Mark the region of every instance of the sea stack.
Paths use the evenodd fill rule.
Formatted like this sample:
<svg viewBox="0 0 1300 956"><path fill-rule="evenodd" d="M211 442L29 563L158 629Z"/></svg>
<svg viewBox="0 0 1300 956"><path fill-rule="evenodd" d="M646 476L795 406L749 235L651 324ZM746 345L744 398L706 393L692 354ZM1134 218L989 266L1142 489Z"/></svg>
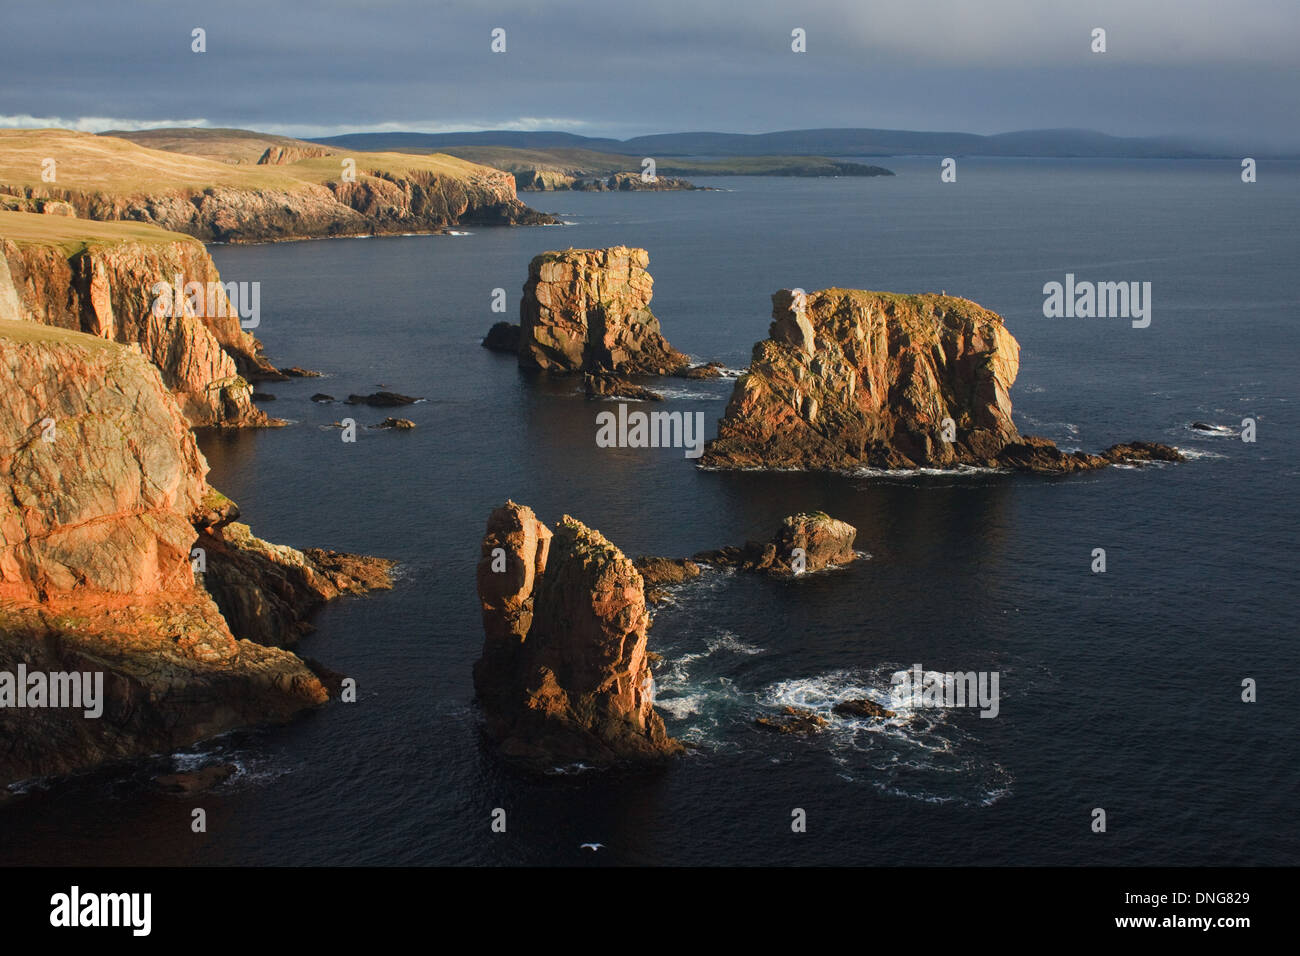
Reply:
<svg viewBox="0 0 1300 956"><path fill-rule="evenodd" d="M700 464L721 469L769 468L835 470L867 466L879 468L951 468L968 465L1052 472L1097 468L1120 460L1183 460L1177 450L1148 442L1116 446L1099 455L1062 452L1046 439L1020 435L1013 421L1009 392L1019 369L1019 347L1000 316L966 299L941 294L908 295L833 288L811 293L788 289L775 292L769 338L755 345L750 371L738 380L715 439L708 443Z"/></svg>
<svg viewBox="0 0 1300 956"><path fill-rule="evenodd" d="M581 372L627 374L670 375L687 369L689 358L672 347L663 336L659 321L649 309L653 281L647 269L649 257L645 249L617 246L612 248L547 252L532 259L520 306L519 365L567 375Z"/></svg>
<svg viewBox="0 0 1300 956"><path fill-rule="evenodd" d="M579 761L597 765L658 760L683 751L682 745L668 736L662 719L654 708L654 687L647 654L648 615L642 576L628 558L597 531L566 515L553 532L528 508L509 501L490 515L476 575L485 635L482 657L474 667L475 687L486 716L486 731L504 754L538 766Z"/></svg>

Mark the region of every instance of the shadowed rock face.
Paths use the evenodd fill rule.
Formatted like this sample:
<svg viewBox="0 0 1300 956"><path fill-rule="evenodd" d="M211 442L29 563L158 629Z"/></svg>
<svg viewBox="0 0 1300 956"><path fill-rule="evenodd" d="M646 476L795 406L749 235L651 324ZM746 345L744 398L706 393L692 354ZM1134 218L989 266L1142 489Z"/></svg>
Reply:
<svg viewBox="0 0 1300 956"><path fill-rule="evenodd" d="M486 729L504 754L537 764L579 760L598 764L661 758L681 751L681 745L669 737L653 704L653 684L646 653L649 622L641 575L621 551L598 533L566 515L553 534L528 508L509 501L490 516L477 574L485 635L484 651L474 670L475 685L487 719Z"/></svg>
<svg viewBox="0 0 1300 956"><path fill-rule="evenodd" d="M689 358L671 347L661 333L659 321L649 309L653 281L646 269L649 259L646 250L619 246L606 249L547 252L532 259L520 306L519 365L561 373L672 374L686 369Z"/></svg>
<svg viewBox="0 0 1300 956"><path fill-rule="evenodd" d="M708 443L700 464L718 468L791 468L806 469L952 467L967 465L1059 472L1101 467L1119 460L1183 460L1175 449L1146 443L1115 447L1100 455L1060 452L1049 440L1021 436L1013 423L1009 391L1018 373L1019 347L999 316L968 300L944 295L903 295L831 288L809 294L787 289L774 294L770 337L755 346L750 371L737 382L715 440Z"/></svg>
<svg viewBox="0 0 1300 956"><path fill-rule="evenodd" d="M290 646L311 629L308 617L325 602L343 594L391 588L391 560L318 549L303 549L269 543L253 535L248 525L231 520L239 513L231 502L231 510L218 522L201 529L196 545L205 551L205 569L198 577L204 589L211 594L234 635L269 646Z"/></svg>
<svg viewBox="0 0 1300 956"><path fill-rule="evenodd" d="M327 700L326 690L301 660L287 652L235 639L209 595L195 584L191 565L192 521L203 508L205 464L187 424L155 368L137 353L98 338L24 322L0 322L0 453L0 671L87 671L103 673L104 714L88 720L81 710L0 708L0 784L30 776L59 773L113 759L184 746L203 737L260 722L282 720Z"/></svg>
<svg viewBox="0 0 1300 956"><path fill-rule="evenodd" d="M254 406L246 379L277 374L261 355L261 344L240 326L240 320L223 291L215 290L211 315L196 315L188 302L172 316L153 314L156 282L171 287L178 275L182 282L218 283L222 280L202 244L179 237L172 243L92 243L70 254L56 244L16 243L0 237L0 319L22 319L85 333L135 347L159 369L192 426L256 426L269 424L266 415ZM69 236L76 236L77 220L69 221Z"/></svg>

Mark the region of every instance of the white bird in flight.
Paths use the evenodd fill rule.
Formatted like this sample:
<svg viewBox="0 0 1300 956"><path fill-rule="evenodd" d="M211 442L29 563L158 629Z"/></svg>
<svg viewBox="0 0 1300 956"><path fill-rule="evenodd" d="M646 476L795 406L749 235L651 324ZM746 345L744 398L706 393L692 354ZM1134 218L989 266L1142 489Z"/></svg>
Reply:
<svg viewBox="0 0 1300 956"><path fill-rule="evenodd" d="M580 845L580 849L589 849L594 852L604 847L604 843L584 843Z"/></svg>

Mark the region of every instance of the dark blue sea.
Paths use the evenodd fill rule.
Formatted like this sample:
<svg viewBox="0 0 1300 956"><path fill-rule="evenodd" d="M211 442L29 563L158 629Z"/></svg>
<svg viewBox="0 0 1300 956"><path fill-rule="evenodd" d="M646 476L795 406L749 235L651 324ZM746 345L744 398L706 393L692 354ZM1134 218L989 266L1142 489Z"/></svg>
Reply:
<svg viewBox="0 0 1300 956"><path fill-rule="evenodd" d="M288 429L202 436L213 485L237 500L257 535L276 542L385 555L401 561L394 591L341 600L322 610L298 651L358 680L359 701L327 707L289 726L230 735L179 754L40 787L0 816L3 863L302 864L526 864L1141 865L1300 864L1300 741L1291 693L1300 669L1295 598L1300 466L1297 408L1300 164L1261 162L1258 183L1242 184L1237 162L960 159L957 183L940 183L938 158L886 160L896 178L700 180L721 192L525 194L531 206L560 214L564 227L463 229L468 235L354 239L211 248L224 280L261 282L261 337L272 362L321 370L325 377L260 386L278 397L266 410L293 421ZM959 294L1001 314L1023 349L1012 400L1020 430L1091 452L1133 438L1171 443L1188 452L1187 463L1055 477L992 473L849 475L703 472L678 449L601 449L594 444L596 412L573 381L543 381L478 345L493 321L515 318L529 259L542 250L620 244L649 249L655 312L675 347L740 370L769 327L772 291L839 287ZM819 508L858 527L859 562L792 581L712 572L678 589L656 613L649 646L664 657L656 694L671 733L700 746L662 771L598 771L569 766L532 778L505 767L482 741L470 676L483 640L473 578L487 514L509 497L552 524L567 512L598 529L629 554L679 555L770 536L784 515ZM838 717L811 739L761 734L751 722L790 703L825 713L844 696L890 701L891 675L918 663L930 671L998 671L1001 710L992 720L969 708L918 709L911 719L871 722ZM1151 326L1136 330L1127 319L1044 318L1043 285L1075 279L1152 283ZM388 410L312 404L313 392L343 396L383 388L428 399L398 412L418 423L415 432L362 431L352 445L328 424L347 415L372 425ZM209 795L177 799L150 791L149 773L221 759L243 771ZM669 382L667 409L703 413L711 437L734 382ZM208 833L190 833L192 807L207 809ZM508 315L490 311L496 287L508 292ZM490 830L494 808L506 809L506 833ZM1106 550L1106 573L1092 572L1093 549ZM791 832L794 809L806 811L807 832ZM1238 438L1245 418L1255 420L1256 442ZM1257 702L1242 702L1244 679L1257 682ZM1106 810L1106 833L1093 832L1094 809Z"/></svg>

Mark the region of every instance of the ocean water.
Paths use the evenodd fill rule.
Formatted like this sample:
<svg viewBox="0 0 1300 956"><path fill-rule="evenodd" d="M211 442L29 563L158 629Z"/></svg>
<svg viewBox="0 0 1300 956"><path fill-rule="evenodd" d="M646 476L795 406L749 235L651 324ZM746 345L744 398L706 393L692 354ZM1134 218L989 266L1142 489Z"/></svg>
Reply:
<svg viewBox="0 0 1300 956"><path fill-rule="evenodd" d="M388 555L401 561L395 590L326 606L298 650L358 680L359 702L332 705L289 726L233 734L180 753L40 786L0 812L0 862L210 864L1297 864L1300 745L1289 689L1300 664L1294 599L1300 430L1296 418L1300 165L1262 163L1257 184L1241 184L1235 162L960 160L957 183L940 184L937 159L893 159L894 179L702 179L724 191L656 194L530 194L531 205L561 214L565 227L467 230L462 236L373 238L211 249L225 280L262 282L262 338L272 361L322 370L324 378L260 386L278 397L265 408L294 422L282 430L201 437L214 485L238 501L257 534L272 541ZM1054 478L999 473L858 475L703 472L679 450L596 448L595 413L574 382L543 380L480 348L495 288L505 288L513 321L529 258L546 249L622 244L649 249L656 312L677 348L739 369L770 323L770 294L781 287L948 291L1000 312L1023 348L1013 402L1021 430L1092 451L1131 438L1170 442L1190 452L1188 463ZM708 572L656 612L650 647L665 657L656 692L670 731L700 748L661 771L600 771L565 766L535 778L502 765L481 739L470 674L483 642L473 576L487 513L510 497L552 524L567 512L599 529L627 553L677 555L768 536L786 513L820 508L857 526L861 561L797 581ZM794 739L757 732L752 719L791 703L823 712L848 695L890 703L891 675L917 663L933 671L998 671L1000 713L920 708L879 724L836 718L821 736ZM1152 282L1152 321L1043 318L1043 285L1069 273L1081 280ZM328 423L347 415L372 425L389 410L311 404L310 394L366 392L383 387L427 399L398 413L418 422L413 433L364 431L348 445ZM149 790L151 772L232 759L243 772L210 794L178 799ZM702 411L712 436L733 382L670 382L668 410ZM190 833L192 807L207 809L208 833ZM1245 417L1256 420L1257 442L1236 438ZM1258 702L1241 702L1244 678L1258 682ZM1106 549L1107 572L1091 572L1093 548ZM507 832L490 831L493 809L506 809ZM1193 420L1224 427L1222 436L1190 431ZM1093 809L1106 810L1107 832L1092 833ZM791 832L794 809L806 811L807 832Z"/></svg>

